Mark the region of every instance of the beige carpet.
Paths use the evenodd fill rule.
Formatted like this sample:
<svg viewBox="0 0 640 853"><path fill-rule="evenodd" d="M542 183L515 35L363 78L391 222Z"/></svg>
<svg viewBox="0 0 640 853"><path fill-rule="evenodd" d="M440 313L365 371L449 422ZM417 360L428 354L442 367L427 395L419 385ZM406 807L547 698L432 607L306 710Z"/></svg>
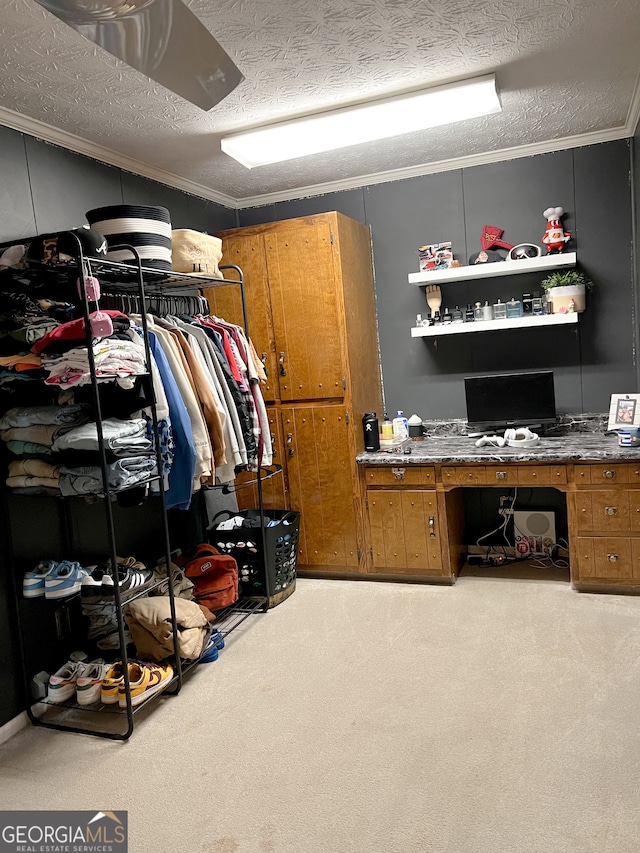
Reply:
<svg viewBox="0 0 640 853"><path fill-rule="evenodd" d="M640 679L640 598L581 594L557 580L515 580L468 576L451 587L302 580L290 600L236 632L217 662L199 667L178 697L159 700L126 744L34 728L26 729L0 748L0 800L3 808L129 809L130 853L519 853L636 853L640 848Z"/></svg>

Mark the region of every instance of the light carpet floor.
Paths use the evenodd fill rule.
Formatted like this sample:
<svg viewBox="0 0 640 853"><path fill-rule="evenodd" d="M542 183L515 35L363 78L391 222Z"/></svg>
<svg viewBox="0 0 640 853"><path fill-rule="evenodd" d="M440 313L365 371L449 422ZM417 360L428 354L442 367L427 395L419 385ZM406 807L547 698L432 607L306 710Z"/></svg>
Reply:
<svg viewBox="0 0 640 853"><path fill-rule="evenodd" d="M296 594L266 615L254 617L230 637L217 662L199 667L186 682L179 696L160 699L138 722L131 740L124 744L30 727L0 747L0 798L3 808L129 809L130 853L520 853L636 853L640 848L640 679L640 598L576 593L566 582L464 576L452 587L299 579Z"/></svg>

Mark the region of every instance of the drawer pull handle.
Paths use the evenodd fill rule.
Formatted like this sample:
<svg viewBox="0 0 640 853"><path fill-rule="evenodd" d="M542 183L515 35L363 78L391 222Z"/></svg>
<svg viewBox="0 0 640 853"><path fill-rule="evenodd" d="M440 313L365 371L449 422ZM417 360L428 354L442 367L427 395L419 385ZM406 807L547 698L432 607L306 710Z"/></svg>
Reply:
<svg viewBox="0 0 640 853"><path fill-rule="evenodd" d="M616 474L615 470L609 469L607 469L603 471L603 477L607 479L611 479L615 478Z"/></svg>
<svg viewBox="0 0 640 853"><path fill-rule="evenodd" d="M405 469L403 468L392 468L392 472L394 476L395 480L403 481L405 476Z"/></svg>
<svg viewBox="0 0 640 853"><path fill-rule="evenodd" d="M268 375L267 362L268 356L267 352L263 352L261 355L261 360L263 364L263 368L265 373L265 375L268 379Z"/></svg>
<svg viewBox="0 0 640 853"><path fill-rule="evenodd" d="M286 376L287 374L286 370L284 366L285 356L285 352L281 352L280 351L279 356L280 376Z"/></svg>
<svg viewBox="0 0 640 853"><path fill-rule="evenodd" d="M610 516L614 516L618 514L618 509L617 507L613 507L609 506L611 507L606 507L605 510L606 515Z"/></svg>
<svg viewBox="0 0 640 853"><path fill-rule="evenodd" d="M292 433L288 433L287 436L286 442L288 450L288 455L293 457L294 453L293 444L293 437Z"/></svg>
<svg viewBox="0 0 640 853"><path fill-rule="evenodd" d="M429 535L431 538L435 538L436 534L435 533L435 517L433 516L429 516Z"/></svg>
<svg viewBox="0 0 640 853"><path fill-rule="evenodd" d="M608 561L613 563L617 562L619 558L617 554L608 554L607 557Z"/></svg>
<svg viewBox="0 0 640 853"><path fill-rule="evenodd" d="M507 479L507 472L501 471L497 472L496 473L496 479L499 480L503 480Z"/></svg>

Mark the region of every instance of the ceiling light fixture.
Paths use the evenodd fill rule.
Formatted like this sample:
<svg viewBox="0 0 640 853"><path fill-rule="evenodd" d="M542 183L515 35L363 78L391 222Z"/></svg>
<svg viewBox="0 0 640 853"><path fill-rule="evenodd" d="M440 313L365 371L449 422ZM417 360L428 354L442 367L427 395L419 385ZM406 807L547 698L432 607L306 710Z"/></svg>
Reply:
<svg viewBox="0 0 640 853"><path fill-rule="evenodd" d="M231 135L221 140L221 149L249 169L260 166L376 140L383 139L476 117L500 112L501 108L494 74L482 77L316 114Z"/></svg>

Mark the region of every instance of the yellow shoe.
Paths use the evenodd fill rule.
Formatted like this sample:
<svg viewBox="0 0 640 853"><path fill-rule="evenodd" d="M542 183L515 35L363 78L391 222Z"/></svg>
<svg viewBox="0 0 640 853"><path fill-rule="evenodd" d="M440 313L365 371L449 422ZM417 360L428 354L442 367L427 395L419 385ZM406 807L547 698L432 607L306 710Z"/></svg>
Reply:
<svg viewBox="0 0 640 853"><path fill-rule="evenodd" d="M119 690L120 686L123 682L123 668L121 662L116 662L109 667L102 682L101 691L101 702L104 704L114 704L118 703L119 697Z"/></svg>
<svg viewBox="0 0 640 853"><path fill-rule="evenodd" d="M128 671L132 706L136 706L165 688L170 682L173 677L173 668L169 665L163 665L147 662L130 662ZM119 707L126 708L126 694L123 679L118 688L118 699Z"/></svg>

